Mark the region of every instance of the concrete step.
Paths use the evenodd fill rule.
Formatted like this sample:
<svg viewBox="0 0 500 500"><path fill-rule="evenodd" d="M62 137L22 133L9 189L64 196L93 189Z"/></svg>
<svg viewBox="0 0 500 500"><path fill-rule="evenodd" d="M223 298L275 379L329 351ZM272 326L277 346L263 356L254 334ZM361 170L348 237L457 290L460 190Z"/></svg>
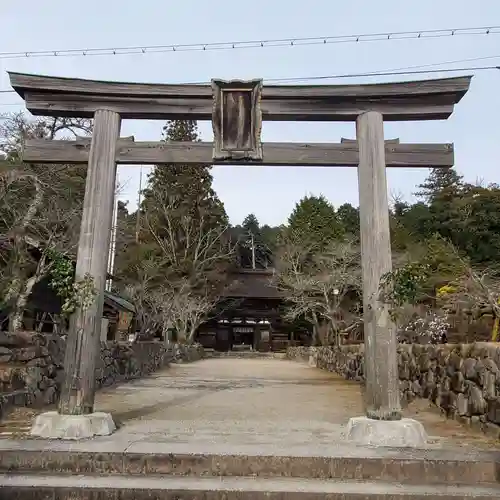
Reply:
<svg viewBox="0 0 500 500"><path fill-rule="evenodd" d="M493 486L427 486L374 482L319 480L288 478L262 478L248 477L226 478L183 478L167 476L138 477L134 476L76 476L0 475L0 499L19 500L45 500L49 498L55 500L105 500L118 498L122 500L179 500L219 499L230 500L316 500L427 500L433 499L452 500L471 498L478 500L500 499L500 488Z"/></svg>
<svg viewBox="0 0 500 500"><path fill-rule="evenodd" d="M246 476L268 478L294 478L380 481L422 485L445 484L478 485L483 484L499 484L500 456L497 452L462 452L450 450L406 450L332 447L331 452L322 456L313 456L305 452L301 455L278 452L274 454L265 451L245 454L241 453L217 452L215 444L213 453L190 452L171 445L148 443L135 443L119 450L102 442L74 443L57 442L50 444L42 440L19 441L0 447L0 473L31 474L101 474L134 475L137 479L154 474L163 474L188 477L230 477Z"/></svg>

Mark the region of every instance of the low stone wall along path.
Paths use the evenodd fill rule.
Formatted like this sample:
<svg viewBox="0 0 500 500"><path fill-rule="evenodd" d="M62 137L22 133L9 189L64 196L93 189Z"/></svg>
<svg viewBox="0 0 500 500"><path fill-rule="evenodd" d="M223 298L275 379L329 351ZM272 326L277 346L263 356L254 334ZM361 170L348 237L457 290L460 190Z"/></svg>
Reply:
<svg viewBox="0 0 500 500"><path fill-rule="evenodd" d="M431 438L422 450L358 446L344 439L345 426L350 417L363 414L362 384L309 365L270 356L266 358L211 358L191 363L173 364L146 377L103 389L97 393L97 409L111 413L120 426L114 434L76 442L33 439L21 434L17 439L0 439L0 498L17 498L21 500L44 500L48 498L73 498L77 500L117 498L141 500L160 498L169 500L202 498L240 500L316 499L421 500L429 498L490 500L500 498L499 468L500 462L495 442L453 421L448 421L430 409L427 401L421 399L411 403L404 413L422 422ZM29 426L31 416L23 424Z"/></svg>
<svg viewBox="0 0 500 500"><path fill-rule="evenodd" d="M266 448L330 450L343 441L343 432L350 417L364 415L362 388L359 382L346 380L341 376L311 367L306 364L270 357L262 359L217 358L201 360L194 363L174 364L147 377L105 388L97 393L96 410L110 412L119 426L118 432L104 439L109 443L144 443L145 450L151 442L177 448L212 450L214 446L223 449L250 448L260 452ZM417 400L405 410L405 415L420 420L431 437L430 447L490 447L496 445L494 441L455 422L447 420L432 409L426 401ZM25 417L19 408L16 425L27 432L18 432L17 437L26 437L34 412L45 410L41 409L26 409Z"/></svg>
<svg viewBox="0 0 500 500"><path fill-rule="evenodd" d="M413 344L399 344L398 351L399 385L402 404L414 402L418 405L424 405L428 402L443 414L465 425L481 431L500 441L500 347L498 343L476 343L472 344L418 345ZM348 380L363 382L365 374L364 363L364 345L345 345L339 348L325 347L292 347L287 350L286 358L306 362L317 367L337 374ZM426 401L418 401L421 397Z"/></svg>

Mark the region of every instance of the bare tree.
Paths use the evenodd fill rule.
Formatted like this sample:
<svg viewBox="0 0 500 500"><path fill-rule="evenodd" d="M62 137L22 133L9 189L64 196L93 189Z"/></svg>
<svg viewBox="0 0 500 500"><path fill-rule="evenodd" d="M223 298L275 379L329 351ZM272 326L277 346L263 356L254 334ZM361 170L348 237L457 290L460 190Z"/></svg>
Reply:
<svg viewBox="0 0 500 500"><path fill-rule="evenodd" d="M144 259L138 259L138 261L134 266L134 281L126 286L124 293L134 304L136 315L137 330L135 333L135 340L151 339L160 328L165 335L167 327L163 313L164 305L163 297L165 292L157 285L158 274L158 270L161 266L156 258L151 257Z"/></svg>
<svg viewBox="0 0 500 500"><path fill-rule="evenodd" d="M467 259L463 258L458 251L453 245L449 244L450 251L453 252L453 256L457 263L456 268L460 271L455 278L446 285L439 288L438 292L438 297L441 301L445 309L465 310L477 317L486 314L492 314L495 319L500 318L500 280L498 276L498 272L489 268L479 269L474 268Z"/></svg>
<svg viewBox="0 0 500 500"><path fill-rule="evenodd" d="M162 316L177 329L180 342L192 342L197 329L214 307L226 284L227 271L235 252L235 246L229 242L227 225L210 225L205 215L197 213L178 214L174 201L160 193L156 193L154 219L147 212L145 217L147 230L158 250L157 285L151 292L157 293L161 298Z"/></svg>
<svg viewBox="0 0 500 500"><path fill-rule="evenodd" d="M278 287L286 293L287 299L291 304L287 312L287 316L291 321L299 317L304 317L314 325L315 335L324 346L333 342L338 346L341 342L341 332L352 328L360 322L359 305L356 300L354 305L349 305L347 299L350 293L358 293L361 284L360 261L359 249L350 241L334 241L325 251L318 254L310 254L309 250L299 244L289 243L285 245L279 257L276 278Z"/></svg>
<svg viewBox="0 0 500 500"><path fill-rule="evenodd" d="M54 257L65 257L71 260L75 257L78 238L82 199L73 201L69 207L61 202L61 196L54 192L53 187L38 190L26 213L22 216L21 221L13 230L11 238L13 244L11 249L14 253L13 258L17 264L14 270L11 284L6 300L12 302L10 321L10 330L15 331L21 330L24 310L35 285L50 273L53 267L59 261ZM43 211L41 206L43 202Z"/></svg>
<svg viewBox="0 0 500 500"><path fill-rule="evenodd" d="M0 115L2 119L0 122L0 150L4 151L9 159L19 159L26 139L47 139L52 140L56 138L66 138L65 133L69 132L74 138L81 134L88 135L92 133L92 121L88 119L76 118L62 118L58 117L50 118L42 117L29 120L23 112L19 112L14 114L8 114Z"/></svg>
<svg viewBox="0 0 500 500"><path fill-rule="evenodd" d="M218 300L218 294L211 294L209 290L193 289L188 281L176 283L174 287L165 290L164 301L165 316L170 320L172 325L180 335L179 340L190 344L193 342L197 329L206 318L209 313L213 310Z"/></svg>
<svg viewBox="0 0 500 500"><path fill-rule="evenodd" d="M380 289L380 296L390 307L393 318L398 325L401 341L435 342L446 339L449 326L448 320L451 316L477 319L485 314L493 314L497 329L500 316L500 281L497 270L475 268L465 256L464 258L452 243L437 235L426 243L426 248L411 251L406 262L400 262L400 266L383 278Z"/></svg>
<svg viewBox="0 0 500 500"><path fill-rule="evenodd" d="M2 161L0 173L0 228L3 242L1 254L3 301L10 309L10 329L16 331L22 328L24 310L35 285L49 274L56 261L54 255L74 257L78 237L85 180L85 172L82 167L69 165L58 166L29 164L21 164L21 152L25 139L36 138L54 139L58 134L68 131L75 135L77 131L87 133L92 129L90 120L50 119L29 120L21 113L4 117L0 124L0 149L6 153L6 160Z"/></svg>

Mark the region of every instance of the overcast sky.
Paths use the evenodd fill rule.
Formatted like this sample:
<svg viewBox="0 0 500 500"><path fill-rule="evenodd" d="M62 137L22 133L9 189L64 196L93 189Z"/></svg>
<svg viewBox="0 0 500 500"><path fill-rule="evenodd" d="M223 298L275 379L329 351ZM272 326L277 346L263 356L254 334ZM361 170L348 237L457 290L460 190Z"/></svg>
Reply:
<svg viewBox="0 0 500 500"><path fill-rule="evenodd" d="M396 0L353 0L346 2L331 0L255 0L251 2L190 0L171 2L167 0L87 0L83 2L25 0L24 4L10 0L0 0L0 52L159 45L308 37L500 25L500 0L420 0L416 2ZM481 61L458 64L454 67L500 65L500 35L487 35L302 46L209 51L185 51L140 55L0 59L0 90L9 89L7 70L48 75L108 80L167 83L208 81L212 78L286 78L360 73L473 58L499 56ZM307 194L323 194L337 206L345 202L358 205L356 170L346 168L235 167L217 167L213 169L215 187L233 223L239 223L248 212L254 212L262 223L279 224L285 221L297 200ZM455 142L456 167L470 182L480 178L490 182L499 182L500 126L500 71L476 71L470 90L448 121L390 123L385 126L385 136L407 142ZM338 142L342 136L354 138L355 124L264 122L263 141ZM388 176L389 192L411 199L414 187L427 176L428 170L391 170ZM159 140L163 123L151 121L124 121L122 135L134 135L137 140ZM121 196L135 206L139 184L139 167L119 167L119 180L124 185ZM324 83L358 83L447 77L463 74L441 73L429 75L330 80ZM14 94L0 93L0 113L22 110L22 101ZM212 140L210 123L200 123L203 140Z"/></svg>

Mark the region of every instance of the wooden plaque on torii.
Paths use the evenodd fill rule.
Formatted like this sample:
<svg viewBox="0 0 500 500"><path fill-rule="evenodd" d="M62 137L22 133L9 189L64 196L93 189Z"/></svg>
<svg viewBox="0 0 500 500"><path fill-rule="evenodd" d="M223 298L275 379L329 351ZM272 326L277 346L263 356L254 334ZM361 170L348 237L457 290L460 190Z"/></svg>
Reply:
<svg viewBox="0 0 500 500"><path fill-rule="evenodd" d="M228 81L212 79L213 101L213 113L212 120L214 136L213 161L232 160L246 160L263 161L261 138L262 121L261 102L262 80L240 81L242 80Z"/></svg>

